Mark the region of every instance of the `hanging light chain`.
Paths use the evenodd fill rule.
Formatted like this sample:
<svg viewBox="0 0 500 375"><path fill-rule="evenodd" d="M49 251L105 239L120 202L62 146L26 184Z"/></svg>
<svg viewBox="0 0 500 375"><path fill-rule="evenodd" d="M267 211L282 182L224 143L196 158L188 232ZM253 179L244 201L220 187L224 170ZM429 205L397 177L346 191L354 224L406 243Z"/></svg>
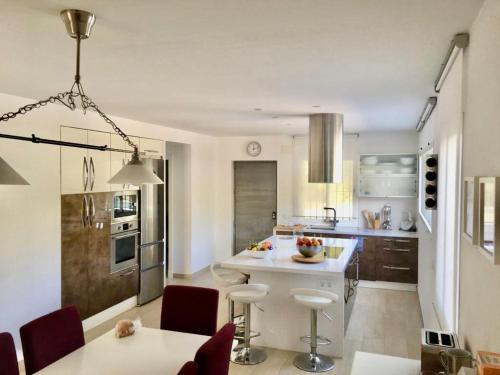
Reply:
<svg viewBox="0 0 500 375"><path fill-rule="evenodd" d="M8 121L20 115L24 115L34 109L40 108L50 103L58 102L72 110L76 110L75 98L80 98L82 108L85 114L86 109L90 108L97 112L129 146L134 149L134 152L137 152L138 148L130 139L106 114L85 94L81 83L75 82L70 91L63 92L40 101L20 107L16 112L8 112L1 115L0 121ZM78 91L75 91L75 85L76 87Z"/></svg>

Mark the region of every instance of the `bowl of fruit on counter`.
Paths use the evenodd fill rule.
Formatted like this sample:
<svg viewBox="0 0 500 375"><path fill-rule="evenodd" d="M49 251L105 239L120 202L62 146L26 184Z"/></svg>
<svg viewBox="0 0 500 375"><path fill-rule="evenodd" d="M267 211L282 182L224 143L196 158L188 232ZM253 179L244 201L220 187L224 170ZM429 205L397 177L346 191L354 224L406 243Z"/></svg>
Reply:
<svg viewBox="0 0 500 375"><path fill-rule="evenodd" d="M305 257L312 257L316 255L322 251L323 247L323 243L321 239L312 238L306 237L299 237L297 240L296 245L299 252Z"/></svg>
<svg viewBox="0 0 500 375"><path fill-rule="evenodd" d="M256 258L265 258L273 248L272 243L268 241L260 243L252 241L248 247L247 249L250 256Z"/></svg>

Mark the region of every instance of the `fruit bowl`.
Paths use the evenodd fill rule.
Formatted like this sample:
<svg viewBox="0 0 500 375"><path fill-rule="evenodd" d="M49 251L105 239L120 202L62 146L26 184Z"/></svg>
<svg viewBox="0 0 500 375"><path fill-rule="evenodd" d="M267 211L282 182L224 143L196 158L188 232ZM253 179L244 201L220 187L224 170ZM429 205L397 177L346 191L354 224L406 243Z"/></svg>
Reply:
<svg viewBox="0 0 500 375"><path fill-rule="evenodd" d="M299 252L301 254L305 257L312 257L316 255L321 252L323 248L323 244L321 239L310 238L306 237L301 237L303 238L298 238L296 245Z"/></svg>
<svg viewBox="0 0 500 375"><path fill-rule="evenodd" d="M322 245L316 246L298 246L297 244L297 248L300 253L301 254L305 257L312 257L316 255L322 251L323 247Z"/></svg>
<svg viewBox="0 0 500 375"><path fill-rule="evenodd" d="M267 241L260 244L256 242L252 241L247 249L248 251L249 256L253 257L254 258L262 259L266 257L270 252L273 248L272 243Z"/></svg>

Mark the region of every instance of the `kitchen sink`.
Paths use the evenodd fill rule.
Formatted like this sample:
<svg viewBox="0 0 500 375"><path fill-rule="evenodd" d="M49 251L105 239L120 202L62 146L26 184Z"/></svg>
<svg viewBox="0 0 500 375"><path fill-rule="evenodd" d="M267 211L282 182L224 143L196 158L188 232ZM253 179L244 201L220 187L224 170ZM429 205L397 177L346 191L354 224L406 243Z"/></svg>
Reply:
<svg viewBox="0 0 500 375"><path fill-rule="evenodd" d="M328 224L313 224L305 227L306 230L309 229L329 230L335 230L335 228Z"/></svg>

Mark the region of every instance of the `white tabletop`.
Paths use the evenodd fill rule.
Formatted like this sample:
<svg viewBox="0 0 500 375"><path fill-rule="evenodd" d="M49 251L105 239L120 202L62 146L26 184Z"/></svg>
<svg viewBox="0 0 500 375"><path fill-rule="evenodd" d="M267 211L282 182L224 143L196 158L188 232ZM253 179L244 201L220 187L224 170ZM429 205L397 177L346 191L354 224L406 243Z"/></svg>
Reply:
<svg viewBox="0 0 500 375"><path fill-rule="evenodd" d="M246 250L236 255L229 258L222 262L222 267L236 269L243 271L261 271L280 272L297 273L315 275L325 275L344 272L355 249L358 240L347 239L329 238L323 239L324 245L330 246L343 247L344 249L341 255L336 259L327 259L320 263L311 264L299 263L292 260L291 256L298 253L296 246L296 237L290 236L272 236L266 240L272 242L274 248L265 259L257 259L250 256L250 252Z"/></svg>
<svg viewBox="0 0 500 375"><path fill-rule="evenodd" d="M419 375L421 371L421 362L417 360L405 358L384 355L362 352L357 351L355 354L351 371L351 375L368 375L366 374L375 375Z"/></svg>
<svg viewBox="0 0 500 375"><path fill-rule="evenodd" d="M197 349L210 338L206 336L141 327L131 336L119 339L115 337L114 330L110 331L65 357L40 371L39 374L84 375L89 374L117 374L124 375L131 374L135 375L140 374L159 374L164 375L177 373L186 361L194 360Z"/></svg>

